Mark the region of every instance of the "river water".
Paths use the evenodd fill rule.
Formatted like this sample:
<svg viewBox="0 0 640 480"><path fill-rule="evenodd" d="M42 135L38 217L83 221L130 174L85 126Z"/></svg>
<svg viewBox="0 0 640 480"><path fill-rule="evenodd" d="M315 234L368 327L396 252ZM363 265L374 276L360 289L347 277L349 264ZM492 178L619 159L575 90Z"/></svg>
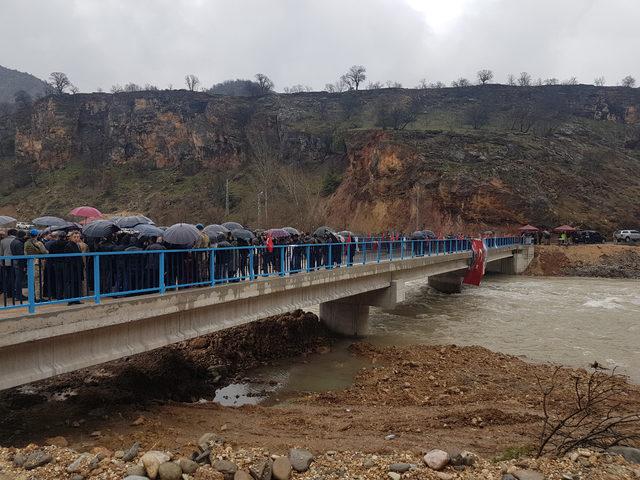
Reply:
<svg viewBox="0 0 640 480"><path fill-rule="evenodd" d="M427 286L425 280L410 283L406 301L392 310L370 309L370 334L365 340L378 345L440 344L477 345L508 354L518 355L535 362L549 362L578 367L586 367L595 360L607 367L615 367L636 383L640 383L640 280L563 277L488 276L479 287L466 287L461 294L451 295L440 294ZM255 372L255 382L232 385L218 392L215 400L228 405L258 402L266 398L276 402L293 392L330 390L348 386L357 371L364 366L364 360L349 355L347 348L350 342L344 341L336 344L331 353L311 356L303 363L285 363Z"/></svg>

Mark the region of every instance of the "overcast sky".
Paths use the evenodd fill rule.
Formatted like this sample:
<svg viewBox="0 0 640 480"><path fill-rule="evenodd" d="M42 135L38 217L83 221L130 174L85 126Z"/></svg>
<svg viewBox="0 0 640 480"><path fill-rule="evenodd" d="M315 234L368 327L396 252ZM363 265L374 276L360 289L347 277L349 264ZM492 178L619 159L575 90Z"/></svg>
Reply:
<svg viewBox="0 0 640 480"><path fill-rule="evenodd" d="M495 72L495 80L503 82L508 74L528 71L536 78L576 76L581 83L591 83L596 76L604 76L609 84L616 84L628 73L640 79L640 0L70 0L0 0L0 65L26 71L44 79L53 71L64 71L81 91L108 90L113 84L152 83L164 89L168 84L181 89L186 73L197 74L205 87L229 78L249 78L259 71L271 76L278 90L297 83L319 88L336 79L354 63L367 67L367 81L397 80L405 86L415 86L420 79L449 82L461 76L474 79L478 68L489 68Z"/></svg>

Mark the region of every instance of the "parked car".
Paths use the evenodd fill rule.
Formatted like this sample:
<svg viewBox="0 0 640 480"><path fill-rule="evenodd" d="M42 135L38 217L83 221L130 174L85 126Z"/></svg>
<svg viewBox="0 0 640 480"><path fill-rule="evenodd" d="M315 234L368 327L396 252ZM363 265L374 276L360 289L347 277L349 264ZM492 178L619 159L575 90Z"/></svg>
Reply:
<svg viewBox="0 0 640 480"><path fill-rule="evenodd" d="M640 241L640 230L635 230L627 229L625 230L619 230L614 233L614 241L618 242L622 241L627 242L636 241Z"/></svg>
<svg viewBox="0 0 640 480"><path fill-rule="evenodd" d="M572 234L572 239L573 243L593 244L597 244L604 243L606 239L603 235L596 231L592 230L578 230Z"/></svg>

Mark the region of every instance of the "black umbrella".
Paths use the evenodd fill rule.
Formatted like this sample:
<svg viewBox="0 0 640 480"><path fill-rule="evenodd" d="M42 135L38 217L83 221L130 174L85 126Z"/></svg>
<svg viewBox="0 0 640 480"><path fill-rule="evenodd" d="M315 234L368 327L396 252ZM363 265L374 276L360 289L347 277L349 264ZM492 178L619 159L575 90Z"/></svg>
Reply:
<svg viewBox="0 0 640 480"><path fill-rule="evenodd" d="M32 223L35 225L48 227L53 226L64 226L71 223L59 217L51 216L43 216L32 220Z"/></svg>
<svg viewBox="0 0 640 480"><path fill-rule="evenodd" d="M236 222L226 222L221 225L226 228L230 231L238 229L244 229L244 227L240 224Z"/></svg>
<svg viewBox="0 0 640 480"><path fill-rule="evenodd" d="M415 231L411 236L410 238L413 240L424 240L428 238L427 234L425 232L421 231Z"/></svg>
<svg viewBox="0 0 640 480"><path fill-rule="evenodd" d="M112 234L120 230L120 228L113 222L109 220L98 220L83 226L82 231L83 235L88 238L100 238L107 237Z"/></svg>
<svg viewBox="0 0 640 480"><path fill-rule="evenodd" d="M292 227L284 227L281 229L287 232L291 235L300 235L300 232L296 229Z"/></svg>
<svg viewBox="0 0 640 480"><path fill-rule="evenodd" d="M314 236L322 238L326 240L339 241L339 240L336 233L330 227L324 226L319 228L314 232Z"/></svg>
<svg viewBox="0 0 640 480"><path fill-rule="evenodd" d="M239 228L241 229L235 229L231 231L232 236L236 238L237 239L249 242L257 237L250 231L245 229Z"/></svg>
<svg viewBox="0 0 640 480"><path fill-rule="evenodd" d="M430 239L434 239L438 237L436 235L433 231L429 230L423 230L423 232L426 236L426 237Z"/></svg>
<svg viewBox="0 0 640 480"><path fill-rule="evenodd" d="M203 230L203 232L209 236L210 238L215 236L221 233L225 234L231 231L227 228L221 225L215 224L214 224L206 226Z"/></svg>
<svg viewBox="0 0 640 480"><path fill-rule="evenodd" d="M164 231L158 227L154 225L146 224L141 224L134 227L133 230L141 236L148 237L156 237L163 236Z"/></svg>
<svg viewBox="0 0 640 480"><path fill-rule="evenodd" d="M225 233L220 231L218 232L212 232L211 234L207 233L209 237L211 243L215 243L219 244L219 243L227 240L227 233Z"/></svg>
<svg viewBox="0 0 640 480"><path fill-rule="evenodd" d="M180 223L173 225L165 230L162 235L164 240L168 243L181 246L193 246L201 237L200 231L192 224Z"/></svg>
<svg viewBox="0 0 640 480"><path fill-rule="evenodd" d="M16 219L12 217L8 216L0 215L0 225L4 225L16 222Z"/></svg>
<svg viewBox="0 0 640 480"><path fill-rule="evenodd" d="M54 226L50 226L44 229L42 233L50 233L56 231L64 231L68 232L74 230L81 231L83 227L79 224L74 222L66 222L65 224L61 225Z"/></svg>
<svg viewBox="0 0 640 480"><path fill-rule="evenodd" d="M154 225L154 222L146 216L138 215L140 216L131 216L119 217L114 220L115 224L121 228L132 228L142 224Z"/></svg>

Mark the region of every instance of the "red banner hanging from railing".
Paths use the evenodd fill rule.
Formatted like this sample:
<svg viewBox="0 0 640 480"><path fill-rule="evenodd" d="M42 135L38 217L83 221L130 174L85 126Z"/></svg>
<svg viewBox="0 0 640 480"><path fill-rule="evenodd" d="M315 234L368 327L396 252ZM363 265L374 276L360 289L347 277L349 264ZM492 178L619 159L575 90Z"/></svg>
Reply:
<svg viewBox="0 0 640 480"><path fill-rule="evenodd" d="M487 256L487 248L483 240L479 239L472 239L472 248L473 254L471 266L465 276L463 283L473 285L479 286L484 275Z"/></svg>

